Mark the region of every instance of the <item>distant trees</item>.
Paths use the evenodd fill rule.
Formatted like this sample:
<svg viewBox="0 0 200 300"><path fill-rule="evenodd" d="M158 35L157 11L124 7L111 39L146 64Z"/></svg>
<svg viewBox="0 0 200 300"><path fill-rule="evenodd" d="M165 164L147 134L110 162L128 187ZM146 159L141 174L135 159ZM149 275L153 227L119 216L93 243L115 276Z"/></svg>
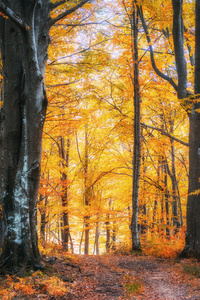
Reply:
<svg viewBox="0 0 200 300"><path fill-rule="evenodd" d="M167 75L157 68L154 58L154 51L152 45L151 39L148 32L148 27L145 22L142 8L138 6L140 11L140 16L149 46L152 65L154 70L158 76L169 82L176 92L181 105L187 113L189 118L189 183L187 209L187 223L186 244L182 255L187 256L195 256L199 257L200 253L200 233L198 229L200 224L199 221L200 210L199 201L199 195L200 185L199 180L200 176L199 169L200 169L199 162L199 130L200 120L198 95L200 92L200 72L199 74L200 57L199 53L200 49L200 40L199 36L200 28L199 24L200 16L200 1L195 1L195 26L188 28L183 19L183 0L172 0L173 20L173 27L172 31L176 68L178 82L176 85L174 78ZM189 63L193 66L194 63L194 94L188 90L189 83L187 78L188 76L187 66ZM194 31L195 28L195 59L193 59L193 55L191 52L191 45L188 44L188 32ZM172 173L170 175L172 182L174 192L177 191L177 182L175 176L174 166L172 164ZM173 197L173 223L177 218L177 202L175 194ZM169 38L169 27L163 29L163 34ZM189 57L186 57L185 47L187 46L189 53ZM172 163L174 159L174 154L173 143L172 146ZM177 220L176 222L176 228L178 225ZM188 23L191 24L191 19Z"/></svg>
<svg viewBox="0 0 200 300"><path fill-rule="evenodd" d="M191 121L190 137L197 128L196 123L198 119L198 102L195 97L188 95L186 80L187 72L189 85L192 86L192 68L186 69L186 65L193 61L193 22L190 18L188 28L184 28L182 18L182 1L146 1L124 0L113 3L103 0L90 7L90 14L83 8L67 19L62 19L67 15L88 1L81 1L76 5L71 2L60 1L52 4L45 0L36 4L31 17L35 22L30 22L28 6L23 9L18 3L16 12L22 22L17 25L18 20L1 17L1 47L4 69L4 102L2 108L2 159L2 182L4 217L10 233L5 238L2 260L2 265L9 266L34 265L36 269L42 267L37 245L36 218L36 203L38 203L41 248L45 250L45 243L59 243L66 251L73 250L86 254L108 252L116 249L119 244L131 245L132 250L137 250L155 236L159 237L167 236L168 240L181 233L180 228L185 226L186 216L186 201L188 173L188 121L185 113L176 99L177 94ZM190 190L194 193L189 195L188 210L188 223L194 208L199 208L195 201L198 197L198 183L193 190L192 185L199 175L197 170L193 173L190 165ZM37 195L40 171L41 139L45 117L42 162L42 172L39 199ZM17 54L12 52L12 60L8 62L12 44L21 49ZM187 228L193 230L198 222L195 210L195 217ZM46 70L46 91L44 85L44 70L49 48L49 58ZM5 6L0 2L1 11L10 14ZM8 252L9 242L14 246L14 253ZM30 239L31 243L28 248L24 246L26 239ZM50 26L52 44L48 48ZM8 44L3 38L6 32L9 37ZM189 14L189 9L184 8L184 16ZM10 110L11 106L17 109L14 114ZM47 96L49 104L46 112L46 104ZM174 11L174 20L172 25L172 11ZM20 251L24 258L17 256ZM18 223L26 224L19 228ZM187 42L183 43L184 34ZM176 59L177 68L173 65ZM190 151L190 161L193 156ZM14 118L14 122L7 121ZM191 101L194 109L190 107Z"/></svg>

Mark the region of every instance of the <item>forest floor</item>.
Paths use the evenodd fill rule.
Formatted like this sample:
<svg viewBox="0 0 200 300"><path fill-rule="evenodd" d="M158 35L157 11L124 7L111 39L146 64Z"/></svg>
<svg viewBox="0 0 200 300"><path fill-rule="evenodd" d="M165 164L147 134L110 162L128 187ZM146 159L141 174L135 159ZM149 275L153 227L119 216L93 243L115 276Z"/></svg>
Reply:
<svg viewBox="0 0 200 300"><path fill-rule="evenodd" d="M165 300L200 299L200 263L194 260L174 260L160 259L150 256L117 255L85 256L76 255L64 256L61 255L57 258L50 258L49 262L51 265L50 270L45 275L41 272L37 272L29 274L29 279L21 279L12 277L0 279L0 290L6 288L5 281L7 280L7 292L0 299L49 299L67 299L71 300L75 299L104 300L146 299ZM8 286L12 281L12 291Z"/></svg>

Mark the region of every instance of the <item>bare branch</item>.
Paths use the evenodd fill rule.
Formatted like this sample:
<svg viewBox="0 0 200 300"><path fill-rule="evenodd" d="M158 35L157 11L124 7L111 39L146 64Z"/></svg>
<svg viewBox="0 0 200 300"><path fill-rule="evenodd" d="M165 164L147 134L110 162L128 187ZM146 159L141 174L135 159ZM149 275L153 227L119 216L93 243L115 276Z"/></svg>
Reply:
<svg viewBox="0 0 200 300"><path fill-rule="evenodd" d="M159 131L161 134L166 136L182 144L183 145L188 147L189 145L189 143L187 143L179 139L164 131L163 129L148 125L147 125L143 123L141 123L141 126L145 128L146 129L148 128Z"/></svg>
<svg viewBox="0 0 200 300"><path fill-rule="evenodd" d="M151 60L152 66L156 74L163 79L169 82L171 85L176 91L176 92L178 91L178 87L176 83L173 80L173 79L164 74L157 68L154 57L154 53L153 48L151 44L151 40L146 23L144 19L142 8L138 6L139 13L143 28L145 32L146 37L148 44L149 47Z"/></svg>
<svg viewBox="0 0 200 300"><path fill-rule="evenodd" d="M29 30L29 26L27 25L25 21L18 16L8 7L1 1L0 2L0 11L10 18L10 19L22 29L27 31Z"/></svg>
<svg viewBox="0 0 200 300"><path fill-rule="evenodd" d="M79 82L81 80L76 80L74 81L65 83L52 85L46 85L47 88L52 87L66 86Z"/></svg>
<svg viewBox="0 0 200 300"><path fill-rule="evenodd" d="M100 179L109 174L125 175L133 177L131 176L133 175L129 175L125 173L121 174L123 173L117 173L113 172L114 170L119 169L128 169L125 167L116 167L108 171L103 172L98 176L97 177L94 181L88 188L89 189L93 187Z"/></svg>
<svg viewBox="0 0 200 300"><path fill-rule="evenodd" d="M60 57L57 59L53 61L48 64L49 65L55 64L56 61L57 63L57 61L71 57L85 52L96 46L97 46L105 42L111 40L109 39L105 39L99 42L89 46L86 48L74 53L73 54L61 57Z"/></svg>
<svg viewBox="0 0 200 300"><path fill-rule="evenodd" d="M62 0L60 1L55 3L51 3L50 8L52 10L56 9L57 7L67 2L66 0Z"/></svg>
<svg viewBox="0 0 200 300"><path fill-rule="evenodd" d="M82 0L80 3L73 7L67 10L59 15L55 18L50 20L49 25L52 26L57 22L62 19L66 17L68 15L72 13L77 10L77 9L81 7L89 1L90 0Z"/></svg>

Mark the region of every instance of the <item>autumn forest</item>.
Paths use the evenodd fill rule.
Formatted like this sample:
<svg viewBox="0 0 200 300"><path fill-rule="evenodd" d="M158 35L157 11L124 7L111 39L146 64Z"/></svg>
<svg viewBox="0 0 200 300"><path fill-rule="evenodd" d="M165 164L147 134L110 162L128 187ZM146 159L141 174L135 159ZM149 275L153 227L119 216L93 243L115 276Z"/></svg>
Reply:
<svg viewBox="0 0 200 300"><path fill-rule="evenodd" d="M43 136L42 170L38 202L38 218L41 247L45 247L45 243L61 244L68 249L77 253L103 253L119 247L131 248L131 232L130 228L132 216L133 177L140 180L134 188L138 190L138 217L138 234L145 251L157 251L155 245L163 239L171 240L172 245L164 255L171 255L170 249L176 252L183 247L186 222L186 209L188 185L188 117L177 98L177 94L168 82L158 76L153 70L149 45L153 46L153 59L159 71L177 81L172 30L172 13L171 0L160 6L160 1L149 1L142 6L144 22L148 30L147 35L136 11L134 21L131 14L135 4L131 1L119 2L117 6L110 1L88 4L82 9L54 26L51 31L51 41L46 72L46 82L48 97L48 107ZM188 88L193 89L193 73L194 67L192 63L194 50L194 7L189 3L185 3L183 11L187 26L185 51L188 67ZM140 142L140 147L136 162L133 163L133 147ZM134 96L136 80L138 85L139 103L135 102ZM139 137L133 137L138 125ZM135 31L133 22L135 22L137 37L134 45ZM135 67L138 68L137 79L135 75ZM135 50L138 54L135 58Z"/></svg>
<svg viewBox="0 0 200 300"><path fill-rule="evenodd" d="M68 1L30 0L22 6L24 1L0 1L0 49L1 159L1 192L0 247L2 251L0 262L2 269L8 270L31 264L37 271L44 268L41 257L50 257L61 252L73 255L88 254L93 255L120 254L152 255L157 258L200 257L200 206L199 202L200 178L200 107L199 103L200 81L200 0L180 0L118 0Z"/></svg>

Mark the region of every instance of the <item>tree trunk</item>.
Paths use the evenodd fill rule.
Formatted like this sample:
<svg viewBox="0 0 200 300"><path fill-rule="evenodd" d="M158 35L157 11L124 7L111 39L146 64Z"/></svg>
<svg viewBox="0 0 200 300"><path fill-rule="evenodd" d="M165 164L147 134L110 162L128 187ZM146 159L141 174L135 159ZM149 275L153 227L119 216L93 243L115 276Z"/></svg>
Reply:
<svg viewBox="0 0 200 300"><path fill-rule="evenodd" d="M69 225L68 206L68 175L66 171L63 171L62 174L61 178L62 186L62 195L61 197L63 210L62 219L63 223L62 234L62 242L63 248L67 251L68 251L69 245ZM60 156L62 160L61 165L64 169L65 166L68 170L69 164L69 154L70 144L70 140L68 137L67 142L67 149L65 154L65 150L64 139L63 137L60 137Z"/></svg>
<svg viewBox="0 0 200 300"><path fill-rule="evenodd" d="M40 227L40 237L42 245L44 246L46 239L46 226L47 222L46 218L48 198L47 196L40 195L40 199L39 202L45 202L43 203L42 203L41 207L39 207L40 214L41 218Z"/></svg>
<svg viewBox="0 0 200 300"><path fill-rule="evenodd" d="M93 256L96 252L96 255L99 255L99 221L97 221L96 223L95 238L94 247ZM98 216L97 217L98 219Z"/></svg>
<svg viewBox="0 0 200 300"><path fill-rule="evenodd" d="M89 199L90 201L89 196L88 179L88 154L89 148L88 150L89 145L88 140L88 126L86 123L85 128L85 147L84 166L84 201L86 209L86 215L84 216L85 230L85 241L84 250L84 254L89 254L89 224L90 216L88 215Z"/></svg>
<svg viewBox="0 0 200 300"><path fill-rule="evenodd" d="M79 254L81 254L81 250L82 244L84 233L84 226L83 224L82 234L81 232L81 237L79 245Z"/></svg>
<svg viewBox="0 0 200 300"><path fill-rule="evenodd" d="M183 223L182 218L182 211L180 198L179 191L178 183L176 177L175 158L175 153L174 140L170 139L171 145L171 157L172 161L171 166L171 174L169 174L172 184L172 195L173 199L172 204L172 217L173 225L175 228L175 233L176 233L179 227L183 225L180 225ZM175 121L171 120L171 133L173 133L174 122ZM178 208L178 202L179 204L180 215L180 219L179 221Z"/></svg>
<svg viewBox="0 0 200 300"><path fill-rule="evenodd" d="M110 245L111 247L110 240L111 237L110 232L110 226L109 215L108 213L106 217L107 219L105 223L106 227L106 253L109 253L110 251Z"/></svg>
<svg viewBox="0 0 200 300"><path fill-rule="evenodd" d="M0 216L0 253L1 253L3 245L4 239L4 225L3 218L4 217Z"/></svg>
<svg viewBox="0 0 200 300"><path fill-rule="evenodd" d="M169 197L168 184L167 167L167 163L166 158L163 157L163 161L164 177L164 183L165 199L165 205L166 221L166 235L169 236L170 236L170 224L169 207Z"/></svg>
<svg viewBox="0 0 200 300"><path fill-rule="evenodd" d="M30 28L26 31L20 29L14 22L9 19L0 19L0 36L3 66L4 88L3 106L1 112L1 191L3 207L5 228L6 228L3 248L3 252L1 256L1 266L6 266L13 269L26 265L31 265L37 268L41 268L42 266L38 249L37 226L37 199L40 176L40 172L43 126L46 114L47 100L44 85L44 75L47 56L47 50L49 42L49 27L45 26L45 22L49 16L49 11L46 4L41 7L41 3L33 1L28 1L29 5L25 5L23 1L12 1L10 7L15 13L23 16Z"/></svg>
<svg viewBox="0 0 200 300"><path fill-rule="evenodd" d="M132 219L131 224L132 246L132 250L139 250L141 247L138 229L138 213L139 191L140 170L141 162L141 140L140 117L140 100L139 77L139 73L138 50L138 14L134 8L132 19L132 29L133 47L132 52L133 50L134 73L134 77L132 78L134 87L134 142L133 165L133 181L132 204Z"/></svg>
<svg viewBox="0 0 200 300"><path fill-rule="evenodd" d="M71 249L71 253L74 254L74 247L72 238L70 233L69 231L70 245Z"/></svg>
<svg viewBox="0 0 200 300"><path fill-rule="evenodd" d="M200 197L200 180L199 182L200 174L200 115L199 111L200 107L200 101L199 97L200 91L200 0L196 0L196 18L195 41L195 95L199 95L194 98L196 99L191 99L191 111L189 114L189 179L188 201L187 206L187 223L186 244L184 249L181 256L195 256L200 258Z"/></svg>
<svg viewBox="0 0 200 300"><path fill-rule="evenodd" d="M3 215L5 227L5 233L3 249L0 261L0 267L14 271L19 268L28 266L32 266L37 269L43 267L40 257L38 248L37 225L37 200L40 175L42 140L43 127L46 114L47 100L46 96L44 79L46 63L48 55L47 53L49 42L49 31L51 26L77 9L85 4L89 0L83 0L70 9L63 12L54 19L50 18L50 12L64 2L62 1L52 4L50 0L43 0L39 1L33 0L10 0L5 1L0 1L0 9L8 18L0 17L0 45L3 67L3 79L4 83L3 94L3 105L0 116L0 134L1 144L0 148L1 156L0 169L1 167L0 178L0 203L3 207Z"/></svg>
<svg viewBox="0 0 200 300"><path fill-rule="evenodd" d="M112 250L116 250L116 240L117 236L116 238L117 230L117 225L115 219L113 222L112 237L112 245L111 246Z"/></svg>

